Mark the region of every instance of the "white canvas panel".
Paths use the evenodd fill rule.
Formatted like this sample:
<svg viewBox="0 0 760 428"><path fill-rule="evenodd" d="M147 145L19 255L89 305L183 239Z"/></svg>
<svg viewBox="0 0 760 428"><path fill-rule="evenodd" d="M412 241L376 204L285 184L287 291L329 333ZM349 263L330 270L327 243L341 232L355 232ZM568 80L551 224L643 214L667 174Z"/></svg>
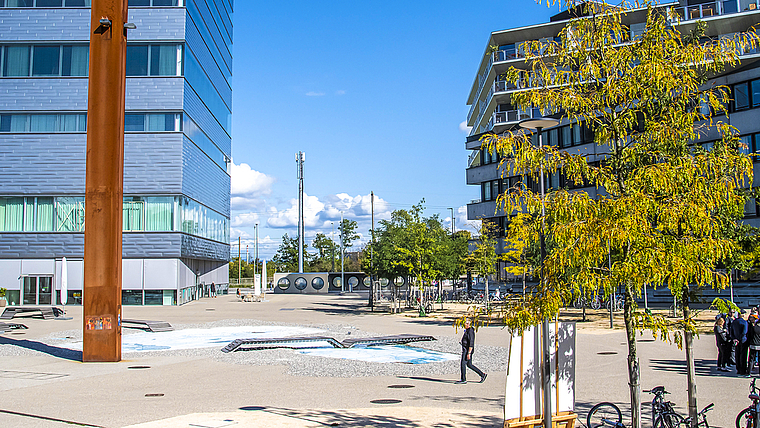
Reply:
<svg viewBox="0 0 760 428"><path fill-rule="evenodd" d="M21 282L19 278L21 274L21 260L0 260L0 288L5 288L9 290L20 290L21 286Z"/></svg>
<svg viewBox="0 0 760 428"><path fill-rule="evenodd" d="M178 279L178 259L144 259L144 289L149 290L177 289Z"/></svg>
<svg viewBox="0 0 760 428"><path fill-rule="evenodd" d="M122 290L140 290L143 288L144 268L144 259L122 259Z"/></svg>
<svg viewBox="0 0 760 428"><path fill-rule="evenodd" d="M507 373L504 418L509 419L542 414L541 359L541 328L534 326L525 331L522 336L514 336L511 340ZM555 324L550 322L550 336L549 345L551 356L552 412L573 411L575 400L575 323L560 323L558 327L559 335L555 335ZM559 358L559 369L556 365ZM560 352L555 352L558 346Z"/></svg>
<svg viewBox="0 0 760 428"><path fill-rule="evenodd" d="M83 290L83 260L72 260L67 258L67 275L68 281L67 286L68 290ZM62 260L55 260L55 290L61 290L62 270Z"/></svg>
<svg viewBox="0 0 760 428"><path fill-rule="evenodd" d="M21 267L21 273L24 275L49 275L51 276L55 274L55 259L50 259L48 260L22 260Z"/></svg>

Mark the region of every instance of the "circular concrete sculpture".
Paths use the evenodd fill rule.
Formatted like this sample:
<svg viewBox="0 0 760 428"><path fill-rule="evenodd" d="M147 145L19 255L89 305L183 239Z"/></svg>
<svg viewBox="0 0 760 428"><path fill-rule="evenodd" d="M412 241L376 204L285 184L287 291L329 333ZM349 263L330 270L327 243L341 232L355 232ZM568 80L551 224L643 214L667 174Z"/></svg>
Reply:
<svg viewBox="0 0 760 428"><path fill-rule="evenodd" d="M318 290L322 289L324 285L324 281L323 279L319 277L316 277L312 279L312 287L317 290Z"/></svg>
<svg viewBox="0 0 760 428"><path fill-rule="evenodd" d="M295 287L299 290L304 290L308 284L307 280L305 278L301 277L298 277L294 282Z"/></svg>
<svg viewBox="0 0 760 428"><path fill-rule="evenodd" d="M290 280L287 278L280 278L278 282L278 287L283 290L287 290L290 286Z"/></svg>

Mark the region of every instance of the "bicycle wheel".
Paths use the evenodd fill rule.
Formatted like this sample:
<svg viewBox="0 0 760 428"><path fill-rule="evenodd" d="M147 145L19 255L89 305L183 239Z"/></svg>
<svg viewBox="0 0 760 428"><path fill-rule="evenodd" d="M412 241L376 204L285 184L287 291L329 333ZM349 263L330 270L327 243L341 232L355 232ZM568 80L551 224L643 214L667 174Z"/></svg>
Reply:
<svg viewBox="0 0 760 428"><path fill-rule="evenodd" d="M684 418L676 413L667 412L665 413L661 413L657 418L654 423L654 428L676 428L684 422Z"/></svg>
<svg viewBox="0 0 760 428"><path fill-rule="evenodd" d="M736 428L758 428L757 420L757 416L753 417L752 413L751 408L746 408L737 415L736 422Z"/></svg>
<svg viewBox="0 0 760 428"><path fill-rule="evenodd" d="M615 427L621 423L622 417L620 410L615 404L608 402L603 402L595 405L590 411L587 418L587 428Z"/></svg>
<svg viewBox="0 0 760 428"><path fill-rule="evenodd" d="M592 309L597 310L601 308L601 303L600 299L596 298L595 298L591 301L591 305L590 305Z"/></svg>

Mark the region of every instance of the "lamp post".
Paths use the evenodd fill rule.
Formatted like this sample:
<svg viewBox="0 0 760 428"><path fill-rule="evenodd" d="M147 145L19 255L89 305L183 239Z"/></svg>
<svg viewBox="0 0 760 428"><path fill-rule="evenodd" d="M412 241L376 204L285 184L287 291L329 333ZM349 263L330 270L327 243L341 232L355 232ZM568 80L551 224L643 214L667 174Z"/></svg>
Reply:
<svg viewBox="0 0 760 428"><path fill-rule="evenodd" d="M344 233L345 233L343 221L343 213L341 210L341 221L339 230L340 234L341 246L340 251L341 249L341 290L345 293L344 270Z"/></svg>
<svg viewBox="0 0 760 428"><path fill-rule="evenodd" d="M549 350L549 320L542 321L542 337L543 359L542 363L543 407L543 423L545 428L552 428L551 393L551 356ZM544 266L546 254L545 241L545 181L542 161L540 168L541 214L540 253L540 261L542 269L541 280L544 283ZM536 130L538 135L539 148L543 149L542 134L543 129L552 127L557 125L560 121L550 118L537 118L523 120L518 124L522 128L532 130Z"/></svg>

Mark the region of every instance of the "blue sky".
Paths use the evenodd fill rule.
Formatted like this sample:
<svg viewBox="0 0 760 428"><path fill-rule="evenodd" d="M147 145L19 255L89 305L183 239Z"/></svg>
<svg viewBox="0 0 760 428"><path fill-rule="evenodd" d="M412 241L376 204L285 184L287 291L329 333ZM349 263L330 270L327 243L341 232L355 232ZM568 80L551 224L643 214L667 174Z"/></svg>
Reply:
<svg viewBox="0 0 760 428"><path fill-rule="evenodd" d="M232 223L233 253L237 254L238 235L253 253L254 223L259 222L259 256L270 259L286 233L297 236L297 188L295 152L305 151L306 242L319 232L330 236L331 222L339 223L341 210L348 219L356 220L365 241L370 227L369 194L375 192L375 221L389 217L392 210L408 208L425 198L426 215L439 214L446 225L451 225L450 207L454 208L457 229L467 228L465 205L479 196L479 187L465 185L465 170L468 154L463 145L468 131L462 128L468 111L466 99L491 32L544 22L559 9L538 4L533 0L484 1L296 1L236 1L234 8Z"/></svg>

